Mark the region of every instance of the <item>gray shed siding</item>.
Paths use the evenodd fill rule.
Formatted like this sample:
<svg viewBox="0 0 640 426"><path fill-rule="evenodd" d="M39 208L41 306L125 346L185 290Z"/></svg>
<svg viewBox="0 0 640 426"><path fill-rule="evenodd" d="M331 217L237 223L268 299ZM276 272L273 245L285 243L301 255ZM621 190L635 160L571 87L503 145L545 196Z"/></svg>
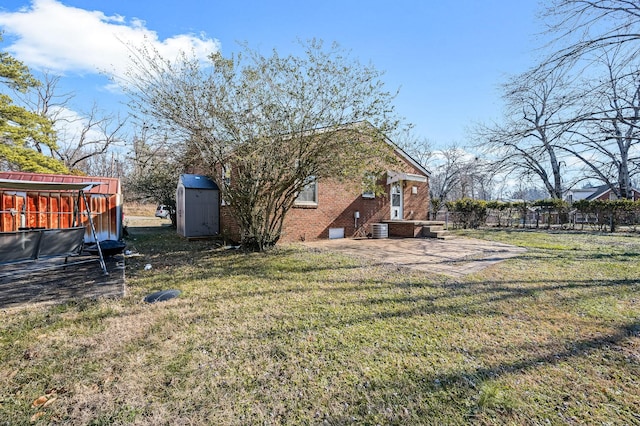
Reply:
<svg viewBox="0 0 640 426"><path fill-rule="evenodd" d="M177 229L178 234L184 237L202 237L213 236L219 234L220 225L219 204L219 188L214 182L205 176L197 175L185 175L180 176L176 192L176 207Z"/></svg>

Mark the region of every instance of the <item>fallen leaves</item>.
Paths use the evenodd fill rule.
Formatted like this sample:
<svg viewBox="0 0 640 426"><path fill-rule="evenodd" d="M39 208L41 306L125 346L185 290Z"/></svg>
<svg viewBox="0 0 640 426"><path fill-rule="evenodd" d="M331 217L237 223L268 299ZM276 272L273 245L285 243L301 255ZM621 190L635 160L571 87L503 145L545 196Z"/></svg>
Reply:
<svg viewBox="0 0 640 426"><path fill-rule="evenodd" d="M36 413L30 418L31 423L32 422L35 422L46 413L44 411L40 411Z"/></svg>
<svg viewBox="0 0 640 426"><path fill-rule="evenodd" d="M57 397L53 397L41 396L32 403L33 408L45 408L49 406L54 403L57 399Z"/></svg>
<svg viewBox="0 0 640 426"><path fill-rule="evenodd" d="M32 402L32 407L36 407L35 408L43 406L48 400L48 399L45 395L41 396Z"/></svg>
<svg viewBox="0 0 640 426"><path fill-rule="evenodd" d="M30 422L35 422L47 413L43 410L48 407L52 405L57 399L57 393L55 389L50 391L46 394L39 397L32 402L32 407L40 409L30 418Z"/></svg>

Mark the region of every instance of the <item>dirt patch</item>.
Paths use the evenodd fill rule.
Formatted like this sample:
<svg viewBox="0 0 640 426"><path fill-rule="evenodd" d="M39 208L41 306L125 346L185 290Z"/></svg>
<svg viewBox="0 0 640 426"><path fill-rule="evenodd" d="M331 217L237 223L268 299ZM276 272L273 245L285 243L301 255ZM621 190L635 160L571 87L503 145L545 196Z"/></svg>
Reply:
<svg viewBox="0 0 640 426"><path fill-rule="evenodd" d="M44 261L6 265L0 267L0 309L20 308L24 306L61 304L74 300L89 298L116 297L121 297L125 295L124 255L105 258L108 274L104 275L97 256L85 256L74 258L75 262L83 259L83 263L75 263L65 266L64 259L55 259Z"/></svg>

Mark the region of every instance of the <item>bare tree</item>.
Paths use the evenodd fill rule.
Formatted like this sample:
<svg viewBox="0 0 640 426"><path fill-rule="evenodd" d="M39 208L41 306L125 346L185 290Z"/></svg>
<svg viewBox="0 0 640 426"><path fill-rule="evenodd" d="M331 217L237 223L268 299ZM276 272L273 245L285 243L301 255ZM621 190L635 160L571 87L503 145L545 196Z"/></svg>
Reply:
<svg viewBox="0 0 640 426"><path fill-rule="evenodd" d="M600 60L605 72L597 78L592 78L584 82L585 92L580 98L584 104L585 114L575 118L577 125L573 130L574 136L570 144L566 144L561 148L581 160L586 168L586 177L596 179L609 186L615 195L620 198L632 198L631 184L634 176L640 172L640 154L638 150L640 134L640 67L634 63L628 64L625 58L622 64L617 63L615 53L604 52Z"/></svg>
<svg viewBox="0 0 640 426"><path fill-rule="evenodd" d="M428 138L420 139L413 134L411 126L398 134L394 138L405 151L431 171L430 180L430 198L431 214L435 217L447 201L468 197L473 198L488 198L490 194L490 187L492 183L492 176L487 172L491 169L485 167L486 163L454 143L442 149L434 149Z"/></svg>
<svg viewBox="0 0 640 426"><path fill-rule="evenodd" d="M499 170L495 168L493 162L488 161L474 155L472 158L468 158L466 162L461 166L460 173L461 191L462 197L484 200L489 200L493 198L495 182L494 182Z"/></svg>
<svg viewBox="0 0 640 426"><path fill-rule="evenodd" d="M432 201L439 200L440 204L449 200L451 195L455 189L459 187L461 176L461 171L465 162L465 152L455 145L445 149L440 150L433 154L433 161L431 162L432 172L430 183L430 197Z"/></svg>
<svg viewBox="0 0 640 426"><path fill-rule="evenodd" d="M55 124L62 130L58 131L60 141L60 149L54 151L54 155L62 160L70 169L80 170L86 173L91 174L98 171L92 169L92 165L100 164L100 160L95 158L107 155L112 156L116 155L113 149L123 143L123 133L126 120L116 116L102 113L94 103L91 110L78 117L59 118Z"/></svg>
<svg viewBox="0 0 640 426"><path fill-rule="evenodd" d="M484 148L482 152L496 161L496 167L525 180L535 177L544 187L551 198L561 198L564 190L585 178L594 178L610 186L614 193L623 198L629 196L633 177L638 173L638 116L640 112L638 58L640 35L640 2L632 0L551 0L542 12L553 40L544 48L552 52L531 71L513 78L504 85L505 119L501 124L479 127L476 132L477 146ZM577 175L581 163L584 176Z"/></svg>
<svg viewBox="0 0 640 426"><path fill-rule="evenodd" d="M476 147L486 156L494 160L495 168L519 176L536 176L552 198L562 198L564 187L562 167L568 163L562 158L563 151L557 147L563 144L570 131L576 124L574 119L576 98L565 72L559 69L548 73L532 71L513 78L503 86L504 92L503 98L506 104L504 124L477 127L475 131Z"/></svg>
<svg viewBox="0 0 640 426"><path fill-rule="evenodd" d="M464 198L481 199L486 200L492 198L496 172L492 164L461 148L455 144L445 149L434 151L429 164L431 170L430 187L430 201L432 208L432 213L435 217L446 202Z"/></svg>
<svg viewBox="0 0 640 426"><path fill-rule="evenodd" d="M222 195L239 224L243 247L260 251L275 244L280 236L284 219L299 194L313 179L363 177L367 171L378 172L384 168L381 163L390 159L390 146L381 143L383 132L394 130L397 121L391 117L393 94L384 90L380 72L370 66L363 66L336 45L328 47L315 40L303 45L305 52L302 56L281 56L275 51L268 57L246 47L242 55L227 58L214 53L207 64L185 54L172 61L163 58L155 51L144 48L131 50L135 64L124 86L131 96L131 104L138 114L170 132L177 143L195 149L200 155L201 165L211 177L217 176L220 169L229 165L231 169L230 179L217 179Z"/></svg>
<svg viewBox="0 0 640 426"><path fill-rule="evenodd" d="M598 56L602 51L618 50L623 49L628 58L637 57L640 37L640 3L634 0L551 0L542 15L548 25L548 33L554 37L548 47L554 51L541 65L542 68L557 67L565 68L567 64L573 64L594 54Z"/></svg>
<svg viewBox="0 0 640 426"><path fill-rule="evenodd" d="M119 153L117 154L113 151L107 152L103 155L95 155L84 160L82 169L87 171L88 174L99 176L119 178L125 177L130 173L132 169L125 156L124 156Z"/></svg>
<svg viewBox="0 0 640 426"><path fill-rule="evenodd" d="M393 137L394 142L420 164L426 167L431 161L435 152L432 142L428 139L423 137L419 137L414 133L412 124L408 124L394 134Z"/></svg>
<svg viewBox="0 0 640 426"><path fill-rule="evenodd" d="M123 135L126 119L100 111L95 102L89 112L77 113L71 110L69 106L75 95L69 92L63 93L58 90L60 76L50 74L45 72L43 76L43 83L31 93L21 96L20 100L36 113L50 120L56 131L57 146L43 150L42 146L38 145L37 149L63 162L68 169L90 174L96 174L101 175L112 170L117 173L116 161L122 161L121 155L111 150L123 142ZM110 161L114 167L104 167ZM107 157L113 158L112 162Z"/></svg>

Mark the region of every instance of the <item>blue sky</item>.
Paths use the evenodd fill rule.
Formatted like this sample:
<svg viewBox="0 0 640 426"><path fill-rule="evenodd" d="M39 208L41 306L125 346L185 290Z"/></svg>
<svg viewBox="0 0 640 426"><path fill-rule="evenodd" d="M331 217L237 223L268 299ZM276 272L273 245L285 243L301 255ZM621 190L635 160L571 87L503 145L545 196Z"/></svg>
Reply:
<svg viewBox="0 0 640 426"><path fill-rule="evenodd" d="M4 0L0 6L0 30L4 32L3 50L8 51L35 70L45 69L63 75L60 89L77 94L69 106L77 110L88 110L94 101L104 110L126 113L125 98L109 87L109 80L99 72L116 73L126 69L126 54L122 40L135 42L146 38L169 54L180 48L195 49L203 55L216 48L227 54L238 49L238 42L244 42L267 53L274 48L283 53L296 53L298 39L320 38L327 42L337 41L363 63L371 63L378 69L386 72L384 79L389 90L401 89L395 103L398 113L415 126L415 136L429 139L435 146L447 146L455 142L462 145L467 141L465 129L476 122L487 122L500 117L501 105L498 86L509 75L523 71L535 63L537 49L542 43L536 38L542 27L536 16L540 9L536 0L460 0L453 2L426 0L329 0L317 1L291 0L177 1L155 0Z"/></svg>

